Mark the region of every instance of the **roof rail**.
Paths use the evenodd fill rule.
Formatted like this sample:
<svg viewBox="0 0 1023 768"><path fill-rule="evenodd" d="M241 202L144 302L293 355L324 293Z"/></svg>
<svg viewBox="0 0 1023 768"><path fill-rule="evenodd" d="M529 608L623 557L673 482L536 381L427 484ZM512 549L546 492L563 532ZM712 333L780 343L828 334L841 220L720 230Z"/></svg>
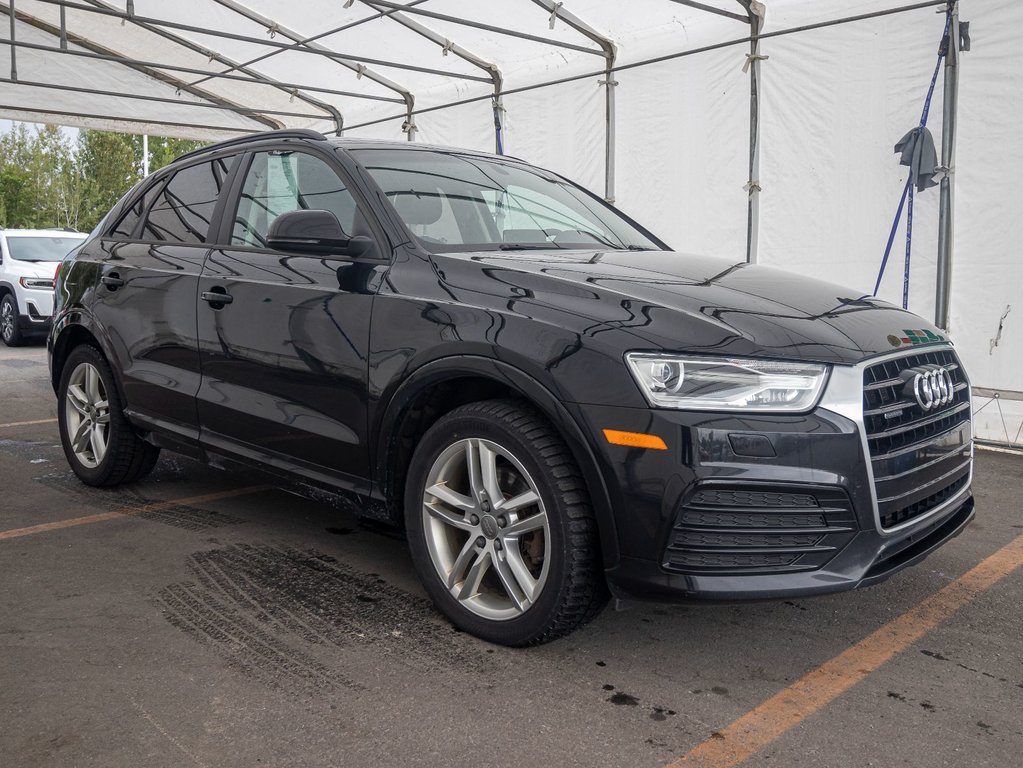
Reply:
<svg viewBox="0 0 1023 768"><path fill-rule="evenodd" d="M176 161L224 148L260 140L272 139L299 138L320 141L328 140L323 134L311 129L297 128L266 131L229 139L190 151L177 157Z"/></svg>

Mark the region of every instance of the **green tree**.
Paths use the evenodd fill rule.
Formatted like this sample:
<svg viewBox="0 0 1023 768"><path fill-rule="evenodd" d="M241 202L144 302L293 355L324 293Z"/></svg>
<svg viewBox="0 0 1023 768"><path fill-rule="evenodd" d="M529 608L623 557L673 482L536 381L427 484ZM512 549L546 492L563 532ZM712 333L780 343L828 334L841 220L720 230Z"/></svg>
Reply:
<svg viewBox="0 0 1023 768"><path fill-rule="evenodd" d="M168 164L180 155L206 145L207 142L167 137L151 137L149 139L150 172L154 172ZM139 146L139 157L141 160L141 137L135 137Z"/></svg>
<svg viewBox="0 0 1023 768"><path fill-rule="evenodd" d="M135 155L133 135L91 130L82 130L79 135L76 158L78 172L87 189L82 220L82 229L91 229L121 197L141 178L140 164Z"/></svg>
<svg viewBox="0 0 1023 768"><path fill-rule="evenodd" d="M83 129L74 143L58 128L47 124L32 132L25 124L15 124L9 132L0 136L0 226L23 228L72 227L87 231L94 227L116 201L141 178L143 163L142 136ZM163 137L149 137L150 172L158 170L183 153L202 146L203 142Z"/></svg>

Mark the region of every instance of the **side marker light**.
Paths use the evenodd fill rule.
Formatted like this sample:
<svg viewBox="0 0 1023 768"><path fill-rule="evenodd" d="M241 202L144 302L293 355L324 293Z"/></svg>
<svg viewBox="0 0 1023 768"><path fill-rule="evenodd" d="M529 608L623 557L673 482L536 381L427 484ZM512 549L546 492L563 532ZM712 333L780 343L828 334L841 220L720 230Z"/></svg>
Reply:
<svg viewBox="0 0 1023 768"><path fill-rule="evenodd" d="M667 445L661 437L654 435L608 429L603 429L603 433L608 443L615 445L620 445L635 448L641 448L657 450L667 450Z"/></svg>

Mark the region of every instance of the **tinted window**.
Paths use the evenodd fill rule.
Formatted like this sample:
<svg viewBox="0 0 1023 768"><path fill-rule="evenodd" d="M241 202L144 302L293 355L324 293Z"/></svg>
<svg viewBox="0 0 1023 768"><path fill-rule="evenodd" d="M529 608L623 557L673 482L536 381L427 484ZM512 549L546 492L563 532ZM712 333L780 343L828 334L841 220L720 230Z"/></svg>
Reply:
<svg viewBox="0 0 1023 768"><path fill-rule="evenodd" d="M355 225L356 207L354 199L334 170L321 159L308 154L291 152L261 152L254 155L244 183L235 218L231 240L231 244L266 247L266 236L270 225L279 214L300 209L320 209L333 212L346 235L351 235Z"/></svg>
<svg viewBox="0 0 1023 768"><path fill-rule="evenodd" d="M117 226L111 233L112 237L130 238L133 234L139 220L152 201L163 184L163 180L154 184L150 184L148 189L141 195L121 219Z"/></svg>
<svg viewBox="0 0 1023 768"><path fill-rule="evenodd" d="M186 168L176 173L158 195L149 213L141 235L141 239L183 243L201 243L205 241L217 200L235 157L218 159Z"/></svg>

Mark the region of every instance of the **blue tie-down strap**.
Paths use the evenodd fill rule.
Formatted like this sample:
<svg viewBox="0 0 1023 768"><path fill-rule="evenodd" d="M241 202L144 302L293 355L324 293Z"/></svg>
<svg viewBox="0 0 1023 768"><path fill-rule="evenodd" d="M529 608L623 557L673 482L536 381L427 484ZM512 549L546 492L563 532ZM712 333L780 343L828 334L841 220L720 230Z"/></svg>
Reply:
<svg viewBox="0 0 1023 768"><path fill-rule="evenodd" d="M937 60L927 92L918 126L903 136L895 146L895 152L900 154L900 164L908 166L909 171L887 241L882 260L877 276L873 296L878 294L903 212L907 209L906 242L902 308L908 308L912 243L912 222L914 199L914 185L920 191L938 184L935 178L939 171L933 138L926 126L939 72L947 51L952 13L948 13L938 53Z"/></svg>

